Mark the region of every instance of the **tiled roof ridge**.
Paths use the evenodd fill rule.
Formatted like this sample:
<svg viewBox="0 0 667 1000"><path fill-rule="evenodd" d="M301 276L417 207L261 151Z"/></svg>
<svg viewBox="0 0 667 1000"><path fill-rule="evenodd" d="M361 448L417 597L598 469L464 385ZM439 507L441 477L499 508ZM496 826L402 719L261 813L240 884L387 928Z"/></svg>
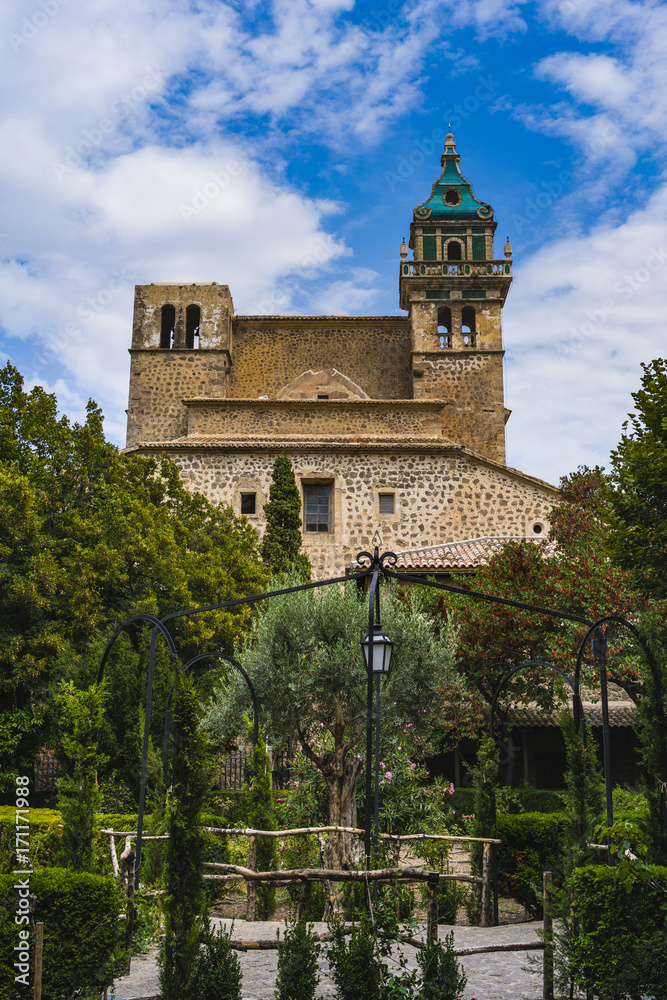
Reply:
<svg viewBox="0 0 667 1000"><path fill-rule="evenodd" d="M548 554L554 554L557 545L546 536L526 535L508 535L494 536L486 535L475 538L442 543L398 553L397 568L410 568L414 569L427 568L469 568L483 564L505 545L511 542L525 542L537 543L545 546Z"/></svg>

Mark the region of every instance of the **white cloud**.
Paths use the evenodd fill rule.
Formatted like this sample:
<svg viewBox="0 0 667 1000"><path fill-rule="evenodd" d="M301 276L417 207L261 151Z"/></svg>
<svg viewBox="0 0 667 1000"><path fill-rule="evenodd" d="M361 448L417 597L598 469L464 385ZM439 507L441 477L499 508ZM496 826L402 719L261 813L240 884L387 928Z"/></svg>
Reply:
<svg viewBox="0 0 667 1000"><path fill-rule="evenodd" d="M631 393L639 388L640 362L665 355L664 304L667 293L667 186L662 186L643 209L634 212L620 225L601 224L587 235L578 234L550 243L516 269L516 282L505 308L505 344L507 351L507 405L516 410L508 425L508 463L547 479L573 470L580 464L606 464L610 450L619 442L622 422L631 406Z"/></svg>

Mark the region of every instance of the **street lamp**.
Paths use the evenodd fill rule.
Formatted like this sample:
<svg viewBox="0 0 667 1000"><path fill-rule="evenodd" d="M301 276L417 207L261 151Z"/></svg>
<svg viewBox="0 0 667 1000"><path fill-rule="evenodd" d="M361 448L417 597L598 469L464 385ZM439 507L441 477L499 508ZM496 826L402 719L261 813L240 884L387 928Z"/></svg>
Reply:
<svg viewBox="0 0 667 1000"><path fill-rule="evenodd" d="M394 643L382 630L381 623L378 621L373 623L371 631L361 642L368 677L367 703L369 707L368 720L369 732L367 740L366 781L367 798L366 809L366 866L369 867L370 843L370 761L372 750L370 734L373 678L375 678L375 778L374 812L375 844L377 849L379 826L379 794L380 714L380 683L382 676L389 676Z"/></svg>
<svg viewBox="0 0 667 1000"><path fill-rule="evenodd" d="M380 623L373 624L373 635L372 674L378 676L389 675L394 644L391 640L382 630ZM369 654L370 638L368 634L361 642L366 667L369 671Z"/></svg>

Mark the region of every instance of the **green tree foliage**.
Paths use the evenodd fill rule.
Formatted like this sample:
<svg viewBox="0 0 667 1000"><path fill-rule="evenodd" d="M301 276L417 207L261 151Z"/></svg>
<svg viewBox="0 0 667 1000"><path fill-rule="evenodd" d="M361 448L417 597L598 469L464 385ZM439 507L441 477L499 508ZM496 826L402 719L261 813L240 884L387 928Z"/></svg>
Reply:
<svg viewBox="0 0 667 1000"><path fill-rule="evenodd" d="M201 827L201 812L212 781L211 750L207 736L199 725L199 712L193 678L179 673L176 695L176 713L180 734L180 746L174 758L169 807L169 838L165 872L166 896L164 902L165 934L160 955L160 983L162 1000L199 1000L193 979L201 944L207 928L205 887L201 869L204 849L204 836Z"/></svg>
<svg viewBox="0 0 667 1000"><path fill-rule="evenodd" d="M92 871L94 841L96 834L96 815L100 810L102 798L97 779L97 771L109 759L99 751L99 734L104 713L106 692L104 685L91 685L87 691L78 691L70 681L63 685L57 699L62 715L62 746L72 768L71 774L58 780L58 804L64 824L61 850L63 866L78 871Z"/></svg>
<svg viewBox="0 0 667 1000"><path fill-rule="evenodd" d="M275 459L268 502L263 507L266 518L266 528L261 549L263 561L271 567L272 573L277 574L295 572L306 580L310 580L311 568L309 558L300 551L302 536L301 500L291 461L287 456L281 455Z"/></svg>
<svg viewBox="0 0 667 1000"><path fill-rule="evenodd" d="M248 778L250 785L248 796L249 813L248 818L250 827L255 829L270 830L277 829L274 798L272 792L272 783L271 760L267 749L264 728L260 725L257 743L254 747L249 761ZM256 847L256 871L274 871L278 868L277 858L276 839L269 837L258 837ZM269 919L275 911L275 889L271 887L257 887L257 915L260 920ZM248 740L252 740L253 726L249 723L247 733Z"/></svg>
<svg viewBox="0 0 667 1000"><path fill-rule="evenodd" d="M642 388L632 395L636 409L623 426L623 437L611 456L612 472L606 494L607 503L605 516L610 528L610 549L613 560L633 575L643 593L665 600L667 594L667 360L658 359L643 365Z"/></svg>
<svg viewBox="0 0 667 1000"><path fill-rule="evenodd" d="M367 675L359 643L369 627L367 599L358 596L356 584L329 587L321 593L292 594L266 602L241 659L257 691L269 737L274 745L284 744L289 736L322 774L327 784L330 824L357 827L356 790L365 751ZM445 630L439 635L434 619L425 613L418 601L414 607L388 598L382 604L382 624L395 643L391 677L383 682L381 716L385 734L401 726L413 733L413 744L423 755L448 745L450 724L458 727L465 712L466 688L453 669L451 643ZM248 703L247 687L234 678L209 711L207 724L220 740L229 740L238 733L238 720ZM332 868L354 864L350 846L342 837L332 836L329 841L329 861Z"/></svg>
<svg viewBox="0 0 667 1000"><path fill-rule="evenodd" d="M638 611L643 603L628 573L611 562L607 547L607 530L603 519L606 503L603 470L584 468L561 480L561 497L550 515L551 528L548 545L527 540L507 545L476 573L471 589L579 615L592 621L609 613L625 614ZM438 601L439 612L450 617L458 635L457 664L472 688L488 706L501 679L511 668L529 660L548 660L570 673L587 626L519 609L460 597L446 597ZM498 706L499 718L503 718L503 702L534 701L546 710L553 710L560 687L556 674L542 668L522 670L511 679ZM637 700L640 688L637 652L628 646L627 634L609 634L608 665L611 678ZM584 664L584 679L593 686L599 681L594 661L589 657Z"/></svg>
<svg viewBox="0 0 667 1000"><path fill-rule="evenodd" d="M26 394L19 372L9 364L0 370L0 734L2 738L0 771L10 775L31 767L36 750L51 738L50 718L58 680L74 679L80 688L92 682L107 638L117 624L136 610L161 615L178 609L215 603L263 590L268 576L259 559L256 535L245 519L236 518L229 508L215 508L204 497L184 489L176 466L168 460L125 455L104 439L102 411L90 401L85 422L80 425L58 416L56 399L38 387ZM145 630L137 629L115 653L110 669L109 707L114 739L123 744L125 732L134 728L134 707L144 698L145 684L137 665L145 659ZM248 608L231 613L216 612L181 620L173 627L184 656L218 647L231 649L253 616ZM160 684L168 691L172 667L163 659ZM156 718L154 737L160 739L160 719ZM124 691L113 689L121 677ZM164 707L158 691L156 710Z"/></svg>

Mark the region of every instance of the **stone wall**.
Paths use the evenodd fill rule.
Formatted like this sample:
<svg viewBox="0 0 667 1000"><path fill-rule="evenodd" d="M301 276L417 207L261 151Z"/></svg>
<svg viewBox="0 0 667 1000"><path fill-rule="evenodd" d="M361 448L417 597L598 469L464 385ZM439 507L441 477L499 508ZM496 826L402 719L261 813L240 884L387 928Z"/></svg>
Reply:
<svg viewBox="0 0 667 1000"><path fill-rule="evenodd" d="M441 440L450 407L439 401L395 401L269 400L228 400L188 400L188 438L211 437L222 443L233 440L275 438L276 442L303 439L307 448L308 441L319 440L342 441L410 441L427 438Z"/></svg>
<svg viewBox="0 0 667 1000"><path fill-rule="evenodd" d="M436 352L422 352L413 356L415 379L415 399L444 398L450 402L446 414L445 437L462 445L494 461L505 463L505 431L506 415L503 401L504 397L502 360L503 352L460 351L443 350Z"/></svg>
<svg viewBox="0 0 667 1000"><path fill-rule="evenodd" d="M287 384L307 370L336 369L361 388L369 398L412 399L412 387L410 357L410 336L407 317L235 317L233 325L232 362L228 396L238 398L267 396L274 398Z"/></svg>
<svg viewBox="0 0 667 1000"><path fill-rule="evenodd" d="M531 535L534 521L546 522L558 493L554 487L477 458L460 449L443 447L417 453L396 449L350 451L343 447L318 450L280 449L291 456L298 482L329 484L333 487L333 529L331 533L305 534L303 548L313 563L314 579L338 574L353 561L359 551L371 549L374 544L397 552L486 535ZM267 450L229 450L202 447L196 450L170 449L169 454L179 464L186 487L203 492L215 503L229 504L240 514L240 492L257 493L257 514L249 519L261 534L265 526L261 507L268 497L275 452ZM395 493L395 514L379 515L379 493Z"/></svg>
<svg viewBox="0 0 667 1000"><path fill-rule="evenodd" d="M183 402L185 397L200 396L224 397L226 373L228 369L228 356L224 351L190 350L131 350L131 359L128 415L127 448L142 442L166 442L185 435L187 431L187 410Z"/></svg>

